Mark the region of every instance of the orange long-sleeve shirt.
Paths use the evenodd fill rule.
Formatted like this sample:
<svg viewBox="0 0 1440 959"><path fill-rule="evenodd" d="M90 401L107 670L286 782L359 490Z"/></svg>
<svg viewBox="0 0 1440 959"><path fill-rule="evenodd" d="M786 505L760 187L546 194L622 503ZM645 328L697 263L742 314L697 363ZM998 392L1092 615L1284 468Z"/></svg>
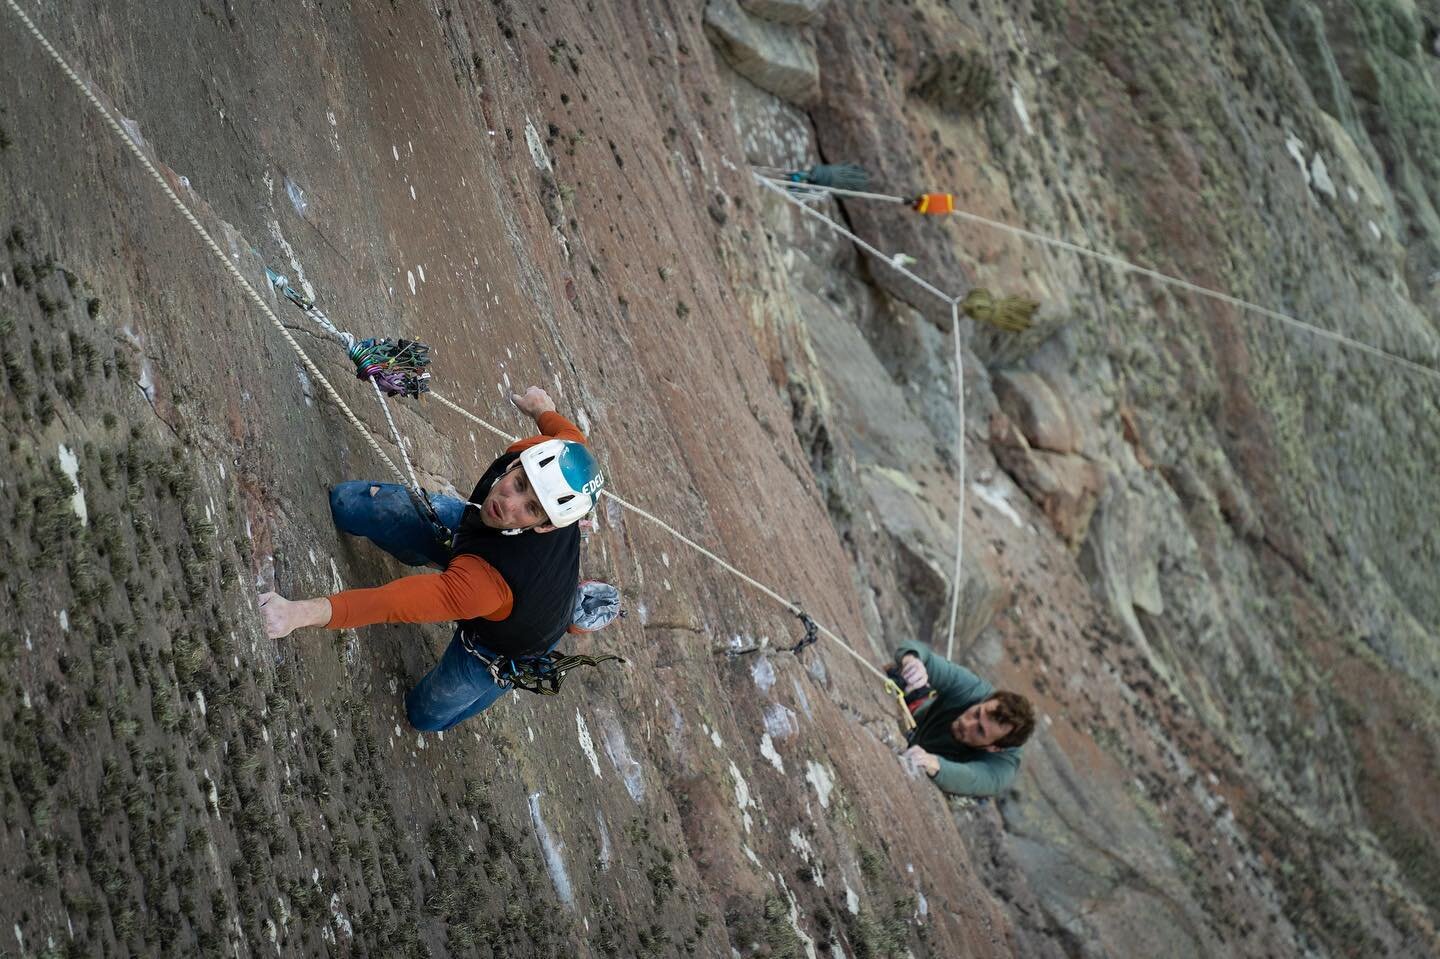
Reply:
<svg viewBox="0 0 1440 959"><path fill-rule="evenodd" d="M476 556L463 555L454 558L443 572L418 574L401 578L381 587L343 591L330 596L332 615L326 627L333 629L354 628L379 623L429 623L478 618L501 621L512 613L513 595L508 584L491 564ZM584 434L564 416L552 411L542 413L537 422L542 434L517 441L505 452L518 452L550 438L586 442Z"/></svg>

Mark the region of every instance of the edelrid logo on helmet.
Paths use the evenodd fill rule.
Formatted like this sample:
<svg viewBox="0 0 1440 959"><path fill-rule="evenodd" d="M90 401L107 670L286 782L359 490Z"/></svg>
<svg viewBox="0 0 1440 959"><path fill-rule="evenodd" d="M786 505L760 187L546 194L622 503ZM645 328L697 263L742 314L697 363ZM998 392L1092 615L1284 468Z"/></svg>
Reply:
<svg viewBox="0 0 1440 959"><path fill-rule="evenodd" d="M604 478L595 459L584 445L568 441L564 450L560 455L559 469L570 489L593 497L604 486Z"/></svg>

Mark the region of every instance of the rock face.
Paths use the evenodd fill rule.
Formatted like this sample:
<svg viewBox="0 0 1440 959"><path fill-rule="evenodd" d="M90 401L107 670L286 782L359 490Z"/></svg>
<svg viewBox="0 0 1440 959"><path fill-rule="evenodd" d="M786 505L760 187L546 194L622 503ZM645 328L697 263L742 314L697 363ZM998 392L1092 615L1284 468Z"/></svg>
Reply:
<svg viewBox="0 0 1440 959"><path fill-rule="evenodd" d="M797 5L761 5L763 10L752 15L738 0L707 0L704 20L707 37L727 63L741 75L764 90L795 104L806 105L818 96L819 70L812 37L795 27L804 19L761 18L776 13L793 11Z"/></svg>
<svg viewBox="0 0 1440 959"><path fill-rule="evenodd" d="M994 74L984 55L977 51L952 51L933 57L921 67L911 90L914 95L950 115L974 114L988 105L994 94Z"/></svg>
<svg viewBox="0 0 1440 959"><path fill-rule="evenodd" d="M1103 478L1098 468L1083 457L1034 446L1025 433L1004 413L995 413L991 419L990 441L997 461L1044 513L1060 536L1074 549L1083 538L1096 504Z"/></svg>
<svg viewBox="0 0 1440 959"><path fill-rule="evenodd" d="M967 476L967 558L1006 589L999 615L961 646L975 667L1038 692L1054 722L1026 755L1035 768L992 817L966 812L960 829L1012 911L1020 953L1245 955L1434 950L1439 887L1419 859L1434 855L1435 804L1387 799L1375 782L1433 781L1440 732L1430 721L1386 750L1332 749L1337 737L1381 738L1385 711L1359 690L1404 684L1407 715L1434 715L1437 674L1417 664L1440 649L1440 615L1413 570L1440 568L1434 500L1411 492L1440 449L1415 430L1437 403L1426 377L1318 344L1215 304L1134 285L1123 276L977 228L912 217L895 207L846 200L828 210L885 253L915 256L922 276L957 292L969 283L1041 298L1048 327L1021 338L965 329L966 411ZM817 34L825 85L809 119L753 108L739 119L751 162L777 163L766 147L812 135L819 156L863 162L881 185L944 184L969 211L1102 248L1266 302L1433 365L1440 357L1430 287L1417 272L1433 236L1418 148L1434 125L1412 111L1436 95L1411 4L1266 4L1263 21L1210 5L1211 26L1196 36L1177 7L1036 8L1026 20L990 6L953 16L920 12L903 31L870 7L832 9ZM829 276L801 272L790 284L850 317L875 358L910 400L885 421L957 430L936 397L948 374L945 308L882 265L841 248L781 207L769 222L787 256L830 264ZM984 51L1003 96L972 115L936 101L936 66L956 39ZM831 500L832 514L872 588L886 577L851 517L858 504ZM831 339L835 323L810 308L763 323ZM914 611L883 606L887 585L875 590L880 624L915 623ZM911 444L898 459L910 468L954 469ZM784 348L803 336L776 335L787 375L812 366ZM893 503L894 480L866 487L870 503ZM1349 880L1326 865L1335 830L1361 838L1332 845ZM851 413L832 408L828 436L846 435ZM879 443L853 426L859 449Z"/></svg>
<svg viewBox="0 0 1440 959"><path fill-rule="evenodd" d="M562 648L628 660L571 675L558 697L511 697L441 737L408 728L403 697L449 642L449 626L391 625L265 640L254 603L257 587L316 597L413 573L333 528L324 489L340 479L395 479L330 398L332 388L398 467L386 417L329 339L296 335L324 383L207 252L21 29L1 30L0 154L0 412L8 425L0 508L7 529L0 632L0 918L22 954L504 956L1432 956L1440 953L1440 496L1440 390L1427 372L972 221L916 216L899 204L812 203L957 297L973 284L1042 301L1041 323L1022 336L950 323L950 307L754 182L747 167L857 161L887 190L946 189L964 210L1190 278L1429 367L1440 368L1436 8L1403 0L963 3L651 3L362 4L325 18L298 4L277 32L270 5L79 0L40 24L135 130L160 171L247 278L285 271L352 333L415 337L435 347L434 390L505 434L529 431L506 397L536 382L587 431L616 491L830 629L810 648L791 609L611 499L584 545L583 574L620 585L629 616ZM901 764L896 705L872 670L908 637L924 638L997 685L1030 695L1040 718L1013 789L991 801L949 800ZM423 483L466 490L505 442L432 398L388 406ZM984 101L948 100L956 51L994 84ZM316 332L287 301L266 297L282 324Z"/></svg>
<svg viewBox="0 0 1440 959"><path fill-rule="evenodd" d="M799 24L808 23L818 19L828 0L740 0L740 4L747 12L759 18L787 24Z"/></svg>
<svg viewBox="0 0 1440 959"><path fill-rule="evenodd" d="M1057 394L1039 374L1025 371L1002 371L993 377L993 386L1000 408L1019 429L1029 446L1052 452L1065 454L1074 452L1080 447L1070 411Z"/></svg>

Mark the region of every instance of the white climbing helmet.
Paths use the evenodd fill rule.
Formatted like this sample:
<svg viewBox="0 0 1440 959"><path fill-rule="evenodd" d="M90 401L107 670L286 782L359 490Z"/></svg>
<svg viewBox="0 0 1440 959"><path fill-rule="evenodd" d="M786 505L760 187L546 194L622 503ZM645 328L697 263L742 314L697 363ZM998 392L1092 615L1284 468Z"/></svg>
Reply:
<svg viewBox="0 0 1440 959"><path fill-rule="evenodd" d="M585 445L578 442L556 439L548 439L523 451L519 458L527 477L550 521L556 527L566 527L583 518L594 506L605 481L598 463Z"/></svg>

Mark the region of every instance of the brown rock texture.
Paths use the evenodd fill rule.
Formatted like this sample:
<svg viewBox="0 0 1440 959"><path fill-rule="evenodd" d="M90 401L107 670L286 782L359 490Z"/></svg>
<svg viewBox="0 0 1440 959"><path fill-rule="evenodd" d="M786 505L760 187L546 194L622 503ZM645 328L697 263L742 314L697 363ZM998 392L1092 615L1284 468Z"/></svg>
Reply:
<svg viewBox="0 0 1440 959"><path fill-rule="evenodd" d="M860 162L883 191L951 190L961 209L1187 277L1423 365L1440 369L1440 79L1434 2L759 3L452 0L442 3L22 3L108 105L326 378L324 383L226 273L5 7L0 13L0 415L4 424L0 650L0 922L18 955L522 957L1430 956L1440 952L1440 500L1437 378L1271 319L961 218L916 217L899 204L814 200L819 210L958 297L971 285L1042 301L1041 324L1019 336L950 321L950 307L755 183L750 168ZM802 625L789 610L613 500L596 513L581 572L621 586L629 615L565 647L628 660L572 675L558 697L512 697L443 736L408 729L402 698L449 641L446 624L263 637L255 593L314 596L414 573L333 529L325 489L341 479L395 479L331 397L327 382L398 465L386 417L336 346L262 282L267 265L291 277L345 330L431 343L435 391L509 434L527 430L506 397L537 383L588 431L616 491L796 604L840 637L793 653ZM913 636L1035 702L1040 721L1013 789L992 800L950 800L901 765L896 705L870 670ZM505 441L431 398L388 405L422 484L467 490Z"/></svg>

